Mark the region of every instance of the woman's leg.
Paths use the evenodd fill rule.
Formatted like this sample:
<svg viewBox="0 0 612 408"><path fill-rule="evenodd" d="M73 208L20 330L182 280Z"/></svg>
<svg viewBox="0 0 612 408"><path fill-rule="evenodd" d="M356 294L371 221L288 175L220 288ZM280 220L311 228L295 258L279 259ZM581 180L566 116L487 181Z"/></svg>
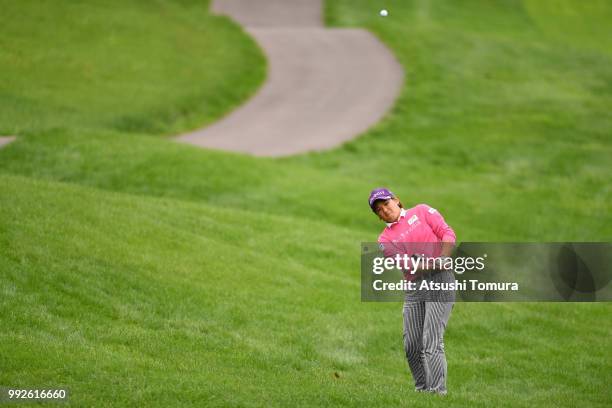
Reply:
<svg viewBox="0 0 612 408"><path fill-rule="evenodd" d="M421 301L415 301L406 299L404 303L403 310L403 337L405 353L407 360L415 382L415 387L417 391L425 391L427 388L425 370L423 364L423 352L422 348L423 342L423 330L425 315L425 302Z"/></svg>
<svg viewBox="0 0 612 408"><path fill-rule="evenodd" d="M447 365L444 348L444 334L454 303L450 302L426 302L425 309L425 316L423 330L423 342L424 362L425 380L429 391L446 394Z"/></svg>

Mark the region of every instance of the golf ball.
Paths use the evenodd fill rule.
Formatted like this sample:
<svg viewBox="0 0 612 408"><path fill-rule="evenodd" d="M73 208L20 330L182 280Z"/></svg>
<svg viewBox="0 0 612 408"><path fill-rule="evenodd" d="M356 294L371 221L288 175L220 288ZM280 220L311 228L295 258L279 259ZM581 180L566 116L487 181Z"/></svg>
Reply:
<svg viewBox="0 0 612 408"><path fill-rule="evenodd" d="M388 15L388 11L386 9L382 9L381 11L380 9L380 15L384 17L386 17Z"/></svg>

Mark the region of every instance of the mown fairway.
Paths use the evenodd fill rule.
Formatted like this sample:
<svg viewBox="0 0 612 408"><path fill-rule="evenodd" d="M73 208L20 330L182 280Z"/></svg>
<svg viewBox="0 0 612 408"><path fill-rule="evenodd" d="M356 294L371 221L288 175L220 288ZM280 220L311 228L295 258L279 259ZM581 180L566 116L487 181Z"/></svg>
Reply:
<svg viewBox="0 0 612 408"><path fill-rule="evenodd" d="M407 205L426 202L441 210L462 241L610 241L612 234L612 113L612 38L608 22L612 19L612 5L605 1L393 1L387 18L378 17L379 3L362 0L335 0L325 3L329 25L369 27L394 51L406 72L405 88L393 111L369 133L332 151L280 159L257 159L230 153L201 150L172 142L170 136L215 120L254 93L265 77L265 60L252 41L227 19L208 15L206 1L49 2L0 0L0 134L18 134L18 140L0 152L0 386L69 388L73 406L407 406L610 406L612 378L610 304L456 304L446 335L450 395L445 399L414 394L401 343L401 304L361 304L359 288L359 242L375 240L381 226L364 201L371 188L387 184Z"/></svg>

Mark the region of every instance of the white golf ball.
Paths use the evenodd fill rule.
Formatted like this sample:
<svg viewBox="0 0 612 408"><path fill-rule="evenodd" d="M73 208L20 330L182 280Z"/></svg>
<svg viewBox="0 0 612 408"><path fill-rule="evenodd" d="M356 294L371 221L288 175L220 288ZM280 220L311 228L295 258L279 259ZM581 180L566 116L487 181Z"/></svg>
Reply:
<svg viewBox="0 0 612 408"><path fill-rule="evenodd" d="M384 17L386 17L388 15L388 11L386 9L382 9L381 11L380 9L380 15Z"/></svg>

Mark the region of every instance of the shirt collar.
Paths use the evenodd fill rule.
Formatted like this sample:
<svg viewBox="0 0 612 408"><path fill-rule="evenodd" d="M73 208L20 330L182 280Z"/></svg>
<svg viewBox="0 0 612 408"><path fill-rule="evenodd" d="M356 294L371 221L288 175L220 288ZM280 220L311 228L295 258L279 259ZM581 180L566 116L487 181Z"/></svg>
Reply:
<svg viewBox="0 0 612 408"><path fill-rule="evenodd" d="M398 222L399 222L399 220L405 216L407 212L404 208L402 208L399 216L397 221L395 222L390 223L386 223L387 227L391 228L390 227Z"/></svg>

